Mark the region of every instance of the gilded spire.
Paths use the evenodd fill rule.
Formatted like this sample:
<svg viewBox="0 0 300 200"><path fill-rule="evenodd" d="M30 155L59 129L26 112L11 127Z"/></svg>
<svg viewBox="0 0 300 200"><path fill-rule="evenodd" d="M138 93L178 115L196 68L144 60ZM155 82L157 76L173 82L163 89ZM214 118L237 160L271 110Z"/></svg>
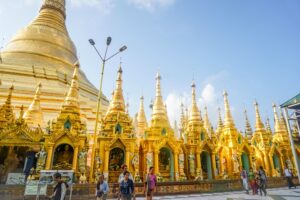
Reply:
<svg viewBox="0 0 300 200"><path fill-rule="evenodd" d="M40 83L39 83L36 89L35 95L33 100L27 111L24 113L23 117L26 122L30 125L34 127L38 127L38 125L42 126L44 125L43 120L43 115L40 104L40 97L42 84Z"/></svg>
<svg viewBox="0 0 300 200"><path fill-rule="evenodd" d="M225 90L223 94L224 98L224 109L225 113L224 122L224 126L231 127L229 126L234 126L234 122L232 117L231 114L229 103L228 98L228 94Z"/></svg>
<svg viewBox="0 0 300 200"><path fill-rule="evenodd" d="M278 132L280 132L281 131L280 122L277 111L276 106L276 104L273 104L274 119L274 128L275 126L274 130L275 128L275 133Z"/></svg>
<svg viewBox="0 0 300 200"><path fill-rule="evenodd" d="M15 120L15 116L13 112L12 105L11 106L12 93L14 89L14 85L12 85L9 89L9 93L5 102L2 106L0 110L0 122L4 122L11 123ZM2 125L4 125L3 123ZM1 126L1 123L0 124Z"/></svg>
<svg viewBox="0 0 300 200"><path fill-rule="evenodd" d="M280 124L281 128L287 130L287 126L286 123L285 118L281 109L279 107L280 119Z"/></svg>
<svg viewBox="0 0 300 200"><path fill-rule="evenodd" d="M140 98L140 103L139 110L137 116L137 121L138 131L137 129L138 134L144 134L145 131L148 125L147 126L147 121L144 109L144 98L142 95Z"/></svg>
<svg viewBox="0 0 300 200"><path fill-rule="evenodd" d="M113 93L113 96L109 106L108 113L112 111L121 111L125 112L125 103L123 95L122 82L122 76L123 70L122 72L121 63L118 71L116 83L116 87Z"/></svg>
<svg viewBox="0 0 300 200"><path fill-rule="evenodd" d="M259 111L258 103L255 101L254 105L255 107L256 118L255 125L255 131L260 131L265 130L264 124L262 122L261 117Z"/></svg>
<svg viewBox="0 0 300 200"><path fill-rule="evenodd" d="M199 121L203 120L201 118L201 114L197 105L196 96L196 86L194 81L193 81L191 86L192 90L192 104L190 110L189 118L189 122L194 121Z"/></svg>
<svg viewBox="0 0 300 200"><path fill-rule="evenodd" d="M272 134L272 130L270 124L269 118L267 118L266 123L266 130L267 132Z"/></svg>
<svg viewBox="0 0 300 200"><path fill-rule="evenodd" d="M209 120L207 108L205 105L204 110L204 127L208 133L211 138L211 124Z"/></svg>
<svg viewBox="0 0 300 200"><path fill-rule="evenodd" d="M245 118L245 136L249 139L247 140L251 140L253 132L247 115L247 111L246 108L244 112Z"/></svg>
<svg viewBox="0 0 300 200"><path fill-rule="evenodd" d="M78 79L79 67L79 62L77 61L74 65L74 70L72 79L71 84L64 102L63 107L72 107L78 109L79 109L79 97L78 93L79 87Z"/></svg>
<svg viewBox="0 0 300 200"><path fill-rule="evenodd" d="M222 130L223 126L223 123L221 113L221 109L222 108L218 107L218 123L216 131L216 133L220 134Z"/></svg>
<svg viewBox="0 0 300 200"><path fill-rule="evenodd" d="M167 115L165 106L163 102L163 99L161 93L161 77L159 73L157 73L156 78L156 94L153 106L152 119L152 120L159 119L161 120L163 117L163 120L167 121Z"/></svg>

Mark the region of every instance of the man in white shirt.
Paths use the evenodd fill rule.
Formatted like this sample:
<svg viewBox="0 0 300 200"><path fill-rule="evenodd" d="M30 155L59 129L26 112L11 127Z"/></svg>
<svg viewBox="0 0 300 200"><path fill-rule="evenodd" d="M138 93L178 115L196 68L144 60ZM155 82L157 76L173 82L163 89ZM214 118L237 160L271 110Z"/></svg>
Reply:
<svg viewBox="0 0 300 200"><path fill-rule="evenodd" d="M120 184L124 179L124 172L128 171L128 168L126 164L123 164L121 168L122 168L123 171L122 172L119 176L118 183ZM133 182L134 180L132 176L130 172L129 179L131 179Z"/></svg>
<svg viewBox="0 0 300 200"><path fill-rule="evenodd" d="M285 177L286 177L289 189L293 188L292 187L296 188L296 187L292 181L292 172L289 168L288 170L288 167L285 167L284 172Z"/></svg>

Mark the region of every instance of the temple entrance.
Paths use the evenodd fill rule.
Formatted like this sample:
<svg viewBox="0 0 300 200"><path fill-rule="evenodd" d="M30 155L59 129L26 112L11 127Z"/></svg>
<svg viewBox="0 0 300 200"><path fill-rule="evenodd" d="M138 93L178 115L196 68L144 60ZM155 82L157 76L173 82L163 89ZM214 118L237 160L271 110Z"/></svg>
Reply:
<svg viewBox="0 0 300 200"><path fill-rule="evenodd" d="M249 158L247 154L248 153L243 152L241 156L242 166L248 173L250 169L250 167Z"/></svg>
<svg viewBox="0 0 300 200"><path fill-rule="evenodd" d="M280 175L282 170L279 157L277 154L273 154L273 161L274 169L278 172L279 172Z"/></svg>
<svg viewBox="0 0 300 200"><path fill-rule="evenodd" d="M113 148L110 152L109 159L109 181L112 182L118 182L118 178L120 174L122 171L121 167L125 162L125 155L124 150L118 147L115 147L117 148Z"/></svg>
<svg viewBox="0 0 300 200"><path fill-rule="evenodd" d="M201 154L201 162L203 177L205 179L212 179L212 167L210 154L206 151L203 151Z"/></svg>
<svg viewBox="0 0 300 200"><path fill-rule="evenodd" d="M173 155L171 151L168 147L164 147L160 149L159 158L159 171L165 182L166 181L173 181L174 179L174 170Z"/></svg>
<svg viewBox="0 0 300 200"><path fill-rule="evenodd" d="M70 170L72 169L73 157L74 152L73 147L68 144L60 144L62 145L57 146L56 150L55 148L53 163L52 169L60 170L64 169L65 170Z"/></svg>

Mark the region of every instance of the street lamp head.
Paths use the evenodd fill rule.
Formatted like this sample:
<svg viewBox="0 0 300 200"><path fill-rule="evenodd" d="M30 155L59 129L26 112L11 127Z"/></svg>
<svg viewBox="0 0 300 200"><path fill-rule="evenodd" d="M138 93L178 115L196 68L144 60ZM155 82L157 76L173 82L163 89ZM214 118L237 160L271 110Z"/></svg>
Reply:
<svg viewBox="0 0 300 200"><path fill-rule="evenodd" d="M107 37L106 45L109 46L111 44L112 38L111 37Z"/></svg>
<svg viewBox="0 0 300 200"><path fill-rule="evenodd" d="M124 45L124 46L119 49L119 52L122 52L126 50L127 48L128 47Z"/></svg>
<svg viewBox="0 0 300 200"><path fill-rule="evenodd" d="M92 39L90 39L88 40L91 45L94 46L95 44L94 40Z"/></svg>

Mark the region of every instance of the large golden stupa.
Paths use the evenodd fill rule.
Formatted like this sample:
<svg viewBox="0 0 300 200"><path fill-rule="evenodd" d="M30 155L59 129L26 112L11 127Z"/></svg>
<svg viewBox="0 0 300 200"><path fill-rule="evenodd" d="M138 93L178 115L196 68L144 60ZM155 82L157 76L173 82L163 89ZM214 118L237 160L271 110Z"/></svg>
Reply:
<svg viewBox="0 0 300 200"><path fill-rule="evenodd" d="M1 53L0 66L0 78L1 82L0 97L1 104L7 95L8 88L13 84L14 86L14 92L13 99L15 108L19 108L24 104L25 111L31 102L34 95L36 86L42 82L41 97L41 107L43 114L43 120L42 128L48 121L57 117L64 99L69 87L74 69L74 64L78 59L75 46L68 33L65 22L66 18L65 5L65 0L44 0L38 15L28 26L20 30L10 41L4 48ZM81 114L87 126L88 132L92 132L96 114L97 90L88 80L81 70L79 73L80 86L79 97L81 108ZM103 111L107 109L108 103L107 99L103 95L102 100L102 107Z"/></svg>

